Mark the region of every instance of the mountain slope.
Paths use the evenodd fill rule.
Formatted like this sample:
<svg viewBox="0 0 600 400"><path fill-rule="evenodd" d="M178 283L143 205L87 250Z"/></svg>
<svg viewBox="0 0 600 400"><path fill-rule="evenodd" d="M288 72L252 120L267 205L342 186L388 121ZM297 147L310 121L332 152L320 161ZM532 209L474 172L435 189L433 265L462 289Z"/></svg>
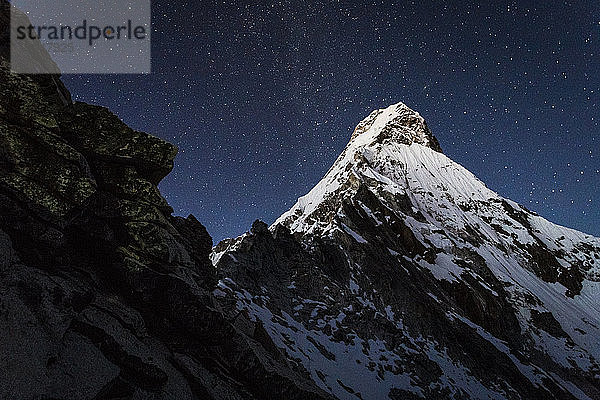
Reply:
<svg viewBox="0 0 600 400"><path fill-rule="evenodd" d="M493 192L466 169L446 157L421 116L401 103L372 113L358 125L348 145L321 182L276 221L269 231L258 221L248 235L221 243L212 253L220 279L217 294L225 306L246 313L263 324L276 345L305 368L320 387L340 398L600 398L600 267L600 239L556 225Z"/></svg>

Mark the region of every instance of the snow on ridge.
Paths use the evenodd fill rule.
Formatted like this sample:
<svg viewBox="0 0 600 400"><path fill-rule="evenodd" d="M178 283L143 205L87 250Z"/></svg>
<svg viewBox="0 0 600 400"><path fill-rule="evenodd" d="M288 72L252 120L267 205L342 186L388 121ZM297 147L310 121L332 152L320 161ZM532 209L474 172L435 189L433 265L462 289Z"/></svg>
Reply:
<svg viewBox="0 0 600 400"><path fill-rule="evenodd" d="M424 119L417 112L410 109L403 103L397 103L386 108L374 111L366 118L358 124L349 143L322 180L306 195L299 198L294 206L275 221L271 227L284 223L293 231L305 231L310 229L310 224L306 225L306 220L316 211L319 206L331 196L339 191L342 185L348 183L350 176L353 175L362 180L364 175L368 173L364 168L355 168L361 159L365 160L373 151L379 151L374 147L381 132L389 126L393 135L387 139L392 143L396 142L398 137L406 138L414 145L423 149L428 149L431 141ZM412 122L408 125L398 127L396 121L400 118L409 118ZM399 183L392 180L387 183L392 185Z"/></svg>
<svg viewBox="0 0 600 400"><path fill-rule="evenodd" d="M394 195L408 195L414 207L423 212L428 222L456 232L467 229L480 230L482 235L499 244L511 246L515 240L522 244L533 244L540 240L551 250L561 249L569 255L580 243L587 243L600 249L600 239L574 230L556 225L533 213L528 212L512 201L502 197L489 188L472 173L443 154L427 146L428 134L424 118L401 102L382 109L376 110L358 124L350 142L321 181L306 195L299 198L295 205L276 220L271 228L282 223L295 232L317 234L324 234L326 229L342 229L332 221L338 211L337 207L342 199L352 197L359 185L365 185L377 193L382 191ZM408 144L397 140L393 137L381 139L379 135L391 122L393 130L400 131L400 135L405 135L407 130L420 139ZM525 213L529 226L525 226L503 208L506 204L516 211ZM399 126L391 121L407 114L410 118L406 126ZM600 278L600 261L591 272ZM567 257L569 261L577 261L576 257ZM493 226L504 226L502 231ZM556 242L562 237L561 247Z"/></svg>

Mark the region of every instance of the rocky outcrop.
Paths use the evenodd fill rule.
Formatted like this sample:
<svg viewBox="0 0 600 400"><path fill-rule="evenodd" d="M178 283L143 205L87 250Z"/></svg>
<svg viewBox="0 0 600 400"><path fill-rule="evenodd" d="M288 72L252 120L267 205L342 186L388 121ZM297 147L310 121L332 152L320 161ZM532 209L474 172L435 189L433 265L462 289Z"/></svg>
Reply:
<svg viewBox="0 0 600 400"><path fill-rule="evenodd" d="M0 204L0 399L114 399L118 398L193 399L331 398L313 383L303 369L289 363L268 340L260 323L248 321L242 330L238 322L243 316L223 310L213 295L217 275L208 257L213 243L205 228L193 217L175 217L156 185L172 168L177 149L169 143L145 133L132 130L105 108L73 102L58 76L48 75L23 76L10 73L5 46L0 59ZM2 19L6 21L6 3L2 2Z"/></svg>

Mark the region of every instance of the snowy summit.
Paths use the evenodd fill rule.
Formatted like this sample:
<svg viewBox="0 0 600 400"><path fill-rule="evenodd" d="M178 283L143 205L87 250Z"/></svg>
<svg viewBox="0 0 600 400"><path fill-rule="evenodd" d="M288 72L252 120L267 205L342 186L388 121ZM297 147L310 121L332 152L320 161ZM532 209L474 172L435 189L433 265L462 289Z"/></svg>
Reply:
<svg viewBox="0 0 600 400"><path fill-rule="evenodd" d="M218 248L217 268L221 277L218 295L264 326L278 349L305 368L320 388L340 399L468 398L475 399L573 398L580 399L600 398L600 239L554 224L491 190L464 167L445 156L421 115L401 103L373 112L357 125L349 143L322 180L267 230L257 229Z"/></svg>

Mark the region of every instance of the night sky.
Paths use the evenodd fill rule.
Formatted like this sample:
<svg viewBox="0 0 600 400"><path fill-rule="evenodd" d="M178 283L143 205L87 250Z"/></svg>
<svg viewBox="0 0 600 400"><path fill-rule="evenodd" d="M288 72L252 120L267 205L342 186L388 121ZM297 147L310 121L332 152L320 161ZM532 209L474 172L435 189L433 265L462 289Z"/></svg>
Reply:
<svg viewBox="0 0 600 400"><path fill-rule="evenodd" d="M194 214L217 240L242 234L257 217L270 224L318 182L344 148L356 124L371 111L401 101L422 114L448 156L465 166L499 194L514 200L554 222L600 236L600 1L575 2L537 1L482 5L456 1L442 6L440 2L305 2L293 0L273 3L186 1L153 3L153 75L68 76L63 79L77 100L107 106L133 128L149 132L172 142L180 148L174 171L161 184L161 190L178 215Z"/></svg>

